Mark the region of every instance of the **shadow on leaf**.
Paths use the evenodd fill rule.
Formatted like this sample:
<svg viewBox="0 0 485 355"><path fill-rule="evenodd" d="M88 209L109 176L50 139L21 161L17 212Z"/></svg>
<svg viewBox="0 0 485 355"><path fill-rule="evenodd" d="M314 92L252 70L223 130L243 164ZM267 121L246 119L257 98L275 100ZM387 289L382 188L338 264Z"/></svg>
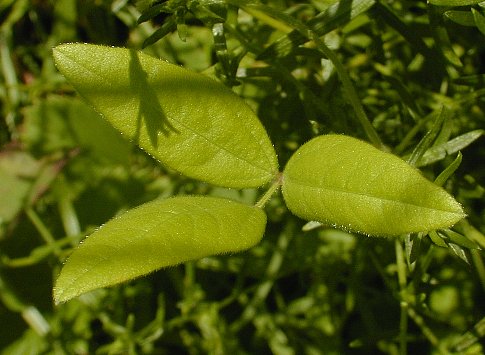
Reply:
<svg viewBox="0 0 485 355"><path fill-rule="evenodd" d="M143 69L138 57L138 53L134 50L130 50L130 63L129 67L130 83L132 90L138 94L140 103L137 119L137 126L134 139L138 142L140 135L140 131L142 124L142 120L144 120L149 138L151 143L154 148L158 148L158 133L160 132L166 136L169 136L171 132L176 133L180 133L169 121L160 104L157 96L147 79L148 75Z"/></svg>

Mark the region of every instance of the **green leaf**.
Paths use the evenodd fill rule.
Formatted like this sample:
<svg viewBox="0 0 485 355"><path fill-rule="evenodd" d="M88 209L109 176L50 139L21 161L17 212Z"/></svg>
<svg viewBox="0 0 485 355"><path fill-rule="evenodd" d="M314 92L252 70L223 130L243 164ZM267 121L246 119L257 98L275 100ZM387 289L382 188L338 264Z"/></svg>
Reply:
<svg viewBox="0 0 485 355"><path fill-rule="evenodd" d="M461 221L460 226L462 230L462 234L466 235L466 236L478 245L479 245L481 249L485 249L485 235L479 230L466 221Z"/></svg>
<svg viewBox="0 0 485 355"><path fill-rule="evenodd" d="M458 245L454 243L448 243L448 246L451 251L458 257L469 265L472 265L469 255L469 252L465 249Z"/></svg>
<svg viewBox="0 0 485 355"><path fill-rule="evenodd" d="M431 231L428 235L433 243L438 246L440 247L447 248L448 246L445 241L444 241L442 236L435 231Z"/></svg>
<svg viewBox="0 0 485 355"><path fill-rule="evenodd" d="M477 27L482 34L485 35L485 16L484 16L477 10L473 8L472 7L471 11L473 15L474 20Z"/></svg>
<svg viewBox="0 0 485 355"><path fill-rule="evenodd" d="M163 13L171 13L174 11L170 7L168 3L162 3L151 7L142 13L142 15L138 18L137 23L138 24L148 21L159 15Z"/></svg>
<svg viewBox="0 0 485 355"><path fill-rule="evenodd" d="M336 2L330 6L324 11L308 21L307 26L313 30L318 36L322 36L337 28L345 25L374 6L376 2L375 0L360 0L358 1L340 1ZM302 44L309 40L298 31L294 30L271 45L258 57L261 59L265 59L273 57L282 57L288 55ZM231 3L237 6L242 6L248 2L242 1L231 0Z"/></svg>
<svg viewBox="0 0 485 355"><path fill-rule="evenodd" d="M413 268L413 264L418 260L423 251L422 248L422 234L416 234L407 234L404 239L405 243L406 260L408 267Z"/></svg>
<svg viewBox="0 0 485 355"><path fill-rule="evenodd" d="M194 1L187 4L189 9L195 16L199 20L210 27L215 23L222 23L225 21L223 17L220 16L211 10L211 6L216 12L218 7L223 13L227 11L225 8L216 3L209 3L206 5L202 5L198 2Z"/></svg>
<svg viewBox="0 0 485 355"><path fill-rule="evenodd" d="M463 67L460 57L455 53L455 49L452 44L448 30L445 24L443 16L444 10L441 8L434 6L428 6L428 12L430 28L435 42L435 48L439 50L449 64L451 64L457 68Z"/></svg>
<svg viewBox="0 0 485 355"><path fill-rule="evenodd" d="M15 171L3 169L5 168L0 165L0 194L2 197L2 201L0 204L0 241L3 237L3 234L7 226L17 215L22 209L24 207L26 198L32 185L27 179L16 176Z"/></svg>
<svg viewBox="0 0 485 355"><path fill-rule="evenodd" d="M145 39L142 45L143 48L155 43L164 37L168 34L176 29L176 20L174 16L171 16L164 21L163 25L148 37Z"/></svg>
<svg viewBox="0 0 485 355"><path fill-rule="evenodd" d="M475 75L470 75L459 77L455 79L453 79L453 83L459 85L474 86L480 88L481 88L485 87L485 74L473 74Z"/></svg>
<svg viewBox="0 0 485 355"><path fill-rule="evenodd" d="M314 220L340 228L369 235L384 236L391 236L415 232L424 232L451 226L465 216L461 206L446 191L424 178L418 171L396 156L380 151L369 144L351 137L339 135L325 135L313 139L304 145L292 156L284 170L282 192L289 209L300 217L309 220Z"/></svg>
<svg viewBox="0 0 485 355"><path fill-rule="evenodd" d="M412 166L418 166L418 164L427 150L431 145L438 135L445 121L449 119L451 115L451 111L442 106L440 113L433 123L432 127L420 141L416 146L411 155L407 161L408 164Z"/></svg>
<svg viewBox="0 0 485 355"><path fill-rule="evenodd" d="M461 247L469 249L480 249L478 245L473 241L469 239L465 236L454 231L449 229L445 229L444 231L443 229L443 234L453 243L460 246Z"/></svg>
<svg viewBox="0 0 485 355"><path fill-rule="evenodd" d="M457 156L454 160L446 169L442 171L434 181L435 184L439 186L443 186L444 184L453 173L457 170L460 165L462 161L462 156L461 152L458 152Z"/></svg>
<svg viewBox="0 0 485 355"><path fill-rule="evenodd" d="M22 141L38 153L47 153L79 147L90 152L93 159L100 159L120 163L127 163L128 157L132 148L110 124L103 120L99 120L99 115L89 106L78 98L74 98L51 95L29 107L24 112L26 126L22 133Z"/></svg>
<svg viewBox="0 0 485 355"><path fill-rule="evenodd" d="M417 167L425 166L433 163L440 160L444 159L446 156L451 155L467 147L476 140L484 134L484 130L474 130L461 135L452 139L445 143L434 146L430 148L426 151L418 162Z"/></svg>
<svg viewBox="0 0 485 355"><path fill-rule="evenodd" d="M473 15L470 11L449 10L449 11L444 12L444 16L448 18L452 21L458 24L465 26L475 27L475 23Z"/></svg>
<svg viewBox="0 0 485 355"><path fill-rule="evenodd" d="M10 223L14 222L19 213L25 208L32 205L50 186L57 175L62 164L58 161L51 159L50 161L46 159L37 160L28 153L9 148L0 152L0 240L4 237L4 233L8 230Z"/></svg>
<svg viewBox="0 0 485 355"><path fill-rule="evenodd" d="M63 302L91 290L112 285L144 275L164 267L170 266L212 255L241 251L258 243L263 235L266 223L266 215L261 209L222 198L188 196L152 201L127 212L108 222L82 242L67 260L57 280L54 290L55 303Z"/></svg>
<svg viewBox="0 0 485 355"><path fill-rule="evenodd" d="M483 1L484 0L429 0L429 3L436 6L463 6L474 5L479 3Z"/></svg>
<svg viewBox="0 0 485 355"><path fill-rule="evenodd" d="M278 170L276 154L264 128L250 107L239 97L221 84L210 78L132 50L85 44L65 44L54 48L54 56L57 67L85 99L116 128L147 152L163 163L187 176L225 187L241 188L258 187L273 179Z"/></svg>

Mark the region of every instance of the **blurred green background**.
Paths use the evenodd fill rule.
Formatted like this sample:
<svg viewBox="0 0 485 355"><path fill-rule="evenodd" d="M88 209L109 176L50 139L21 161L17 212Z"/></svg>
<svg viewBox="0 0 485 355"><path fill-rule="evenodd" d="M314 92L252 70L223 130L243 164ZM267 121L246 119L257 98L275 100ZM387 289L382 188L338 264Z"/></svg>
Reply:
<svg viewBox="0 0 485 355"><path fill-rule="evenodd" d="M316 135L333 132L367 139L350 103L348 92L342 87L334 64L298 33L286 34L292 25L263 12L250 12L246 1L204 0L135 1L121 0L0 0L0 349L3 354L473 354L484 354L485 317L485 278L484 141L481 136L485 127L485 5L474 2L457 1L444 7L419 1L353 1L349 0L265 1L275 12L301 21L321 36L343 64L376 131L389 150L403 157L408 157L430 128L444 105L447 113L422 172L432 181L463 152L462 165L444 185L463 205L469 217L455 227L456 234L416 235L400 239L368 238L305 222L289 214L279 194L267 204L268 224L263 242L245 253L207 258L170 268L116 287L95 291L59 306L52 305L52 287L63 261L85 236L117 214L154 198L183 194L222 196L253 204L264 191L253 189L241 191L218 188L186 178L164 167L127 142L80 99L54 66L50 50L59 43L84 42L142 49L152 55L217 78L244 98L254 108L274 143L282 167L297 147Z"/></svg>

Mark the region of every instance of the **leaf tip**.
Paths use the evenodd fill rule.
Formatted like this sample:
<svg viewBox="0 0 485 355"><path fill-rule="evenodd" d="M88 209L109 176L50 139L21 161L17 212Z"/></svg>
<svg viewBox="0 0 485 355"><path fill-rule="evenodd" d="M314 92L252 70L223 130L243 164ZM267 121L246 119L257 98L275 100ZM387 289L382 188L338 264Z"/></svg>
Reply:
<svg viewBox="0 0 485 355"><path fill-rule="evenodd" d="M69 47L73 45L73 43L63 43L65 44L60 44L52 48L53 55L55 59L62 55Z"/></svg>
<svg viewBox="0 0 485 355"><path fill-rule="evenodd" d="M58 306L59 305L66 302L72 298L73 297L66 297L62 289L56 286L53 289L53 297L54 305Z"/></svg>
<svg viewBox="0 0 485 355"><path fill-rule="evenodd" d="M80 56L80 53L89 52L89 46L94 47L94 45L90 45L86 43L81 43L72 42L60 44L52 48L52 50L54 61L57 66L63 62L63 58L66 58Z"/></svg>
<svg viewBox="0 0 485 355"><path fill-rule="evenodd" d="M55 282L52 295L53 297L54 305L59 305L67 302L74 298L92 290L92 288L86 287L86 285L81 282L77 281L70 274L69 270L66 274L65 270L66 264L64 264L62 269ZM69 259L66 261L69 262Z"/></svg>
<svg viewBox="0 0 485 355"><path fill-rule="evenodd" d="M58 66L62 66L63 62L65 62L65 58L71 51L72 53L73 47L77 44L73 43L64 43L66 44L61 44L56 46L52 48L52 53L55 65L61 71L62 71L60 67Z"/></svg>

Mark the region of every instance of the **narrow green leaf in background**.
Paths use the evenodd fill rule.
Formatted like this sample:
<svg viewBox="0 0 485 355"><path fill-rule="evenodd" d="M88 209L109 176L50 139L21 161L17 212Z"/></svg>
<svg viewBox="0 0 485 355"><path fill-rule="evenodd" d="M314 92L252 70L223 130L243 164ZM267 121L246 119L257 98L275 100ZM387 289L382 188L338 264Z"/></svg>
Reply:
<svg viewBox="0 0 485 355"><path fill-rule="evenodd" d="M443 230L443 234L452 242L462 247L470 249L480 249L478 245L473 241L469 239L463 235L448 229L444 229L446 230Z"/></svg>
<svg viewBox="0 0 485 355"><path fill-rule="evenodd" d="M0 242L5 236L5 232L9 229L9 224L15 221L15 219L22 210L30 206L39 199L48 188L57 175L63 164L62 161L57 160L37 159L28 153L12 149L0 152Z"/></svg>
<svg viewBox="0 0 485 355"><path fill-rule="evenodd" d="M382 236L391 236L414 232L424 232L451 226L465 216L460 204L444 190L426 179L418 171L396 156L381 151L367 143L351 137L340 135L325 135L313 139L301 147L290 159L283 173L283 194L289 209L301 218L317 221L337 227L369 235Z"/></svg>
<svg viewBox="0 0 485 355"><path fill-rule="evenodd" d="M82 242L69 258L62 269L54 290L55 303L63 302L91 290L112 285L144 275L164 267L170 266L212 255L241 251L249 248L259 242L263 235L266 223L266 215L261 209L225 199L210 197L185 196L150 202L124 213L108 222Z"/></svg>
<svg viewBox="0 0 485 355"><path fill-rule="evenodd" d="M164 37L169 33L174 31L177 27L176 24L176 20L174 16L171 16L164 21L163 25L148 37L147 37L143 43L142 47L144 48L156 42Z"/></svg>
<svg viewBox="0 0 485 355"><path fill-rule="evenodd" d="M426 151L431 147L433 143L438 137L446 121L450 120L452 116L452 111L443 106L440 110L438 115L435 119L430 129L420 141L418 142L410 156L405 160L410 166L416 167L421 160Z"/></svg>
<svg viewBox="0 0 485 355"><path fill-rule="evenodd" d="M25 201L31 187L32 183L23 177L23 178L16 177L16 171L12 169L6 170L2 165L4 158L5 157L0 156L0 193L2 201L0 205L0 240L4 237L4 233L8 225L22 209L25 204Z"/></svg>
<svg viewBox="0 0 485 355"><path fill-rule="evenodd" d="M472 143L477 139L483 135L484 130L473 130L452 139L445 143L434 146L428 149L423 155L416 165L418 167L425 166L431 164L435 162L443 159L447 156L451 155L465 148Z"/></svg>
<svg viewBox="0 0 485 355"><path fill-rule="evenodd" d="M428 235L433 243L438 246L445 248L449 247L448 246L441 235L436 232L438 231L431 231Z"/></svg>
<svg viewBox="0 0 485 355"><path fill-rule="evenodd" d="M343 1L335 2L325 10L310 20L306 25L314 31L319 36L323 36L328 33L337 28L347 24L358 16L369 10L377 2L374 0L361 0L357 1ZM261 53L259 59L265 59L273 57L280 57L287 56L299 46L309 40L299 32L294 30L272 44ZM231 0L230 3L237 6L243 7L249 2L238 0Z"/></svg>
<svg viewBox="0 0 485 355"><path fill-rule="evenodd" d="M394 29L406 39L412 47L418 51L423 55L428 57L430 57L426 59L435 59L432 57L436 54L426 45L421 36L414 26L406 24L406 22L391 10L388 6L381 2L376 2L375 6L373 7L371 11L376 17L380 17L385 23Z"/></svg>
<svg viewBox="0 0 485 355"><path fill-rule="evenodd" d="M83 150L89 151L93 159L98 159L119 163L127 163L132 146L107 122L100 119L98 114L88 105L82 99L52 95L26 108L24 112L25 116L26 127L20 135L27 146L39 153L50 153L59 150L67 150L79 147Z"/></svg>
<svg viewBox="0 0 485 355"><path fill-rule="evenodd" d="M85 44L65 44L54 48L54 57L57 67L83 97L116 128L147 152L163 163L187 176L217 185L236 188L258 187L268 182L276 176L278 169L276 154L264 128L250 107L239 97L223 85L208 77L154 58L133 50Z"/></svg>
<svg viewBox="0 0 485 355"><path fill-rule="evenodd" d="M463 6L474 5L479 3L483 1L484 0L429 0L429 3L433 5L440 6Z"/></svg>
<svg viewBox="0 0 485 355"><path fill-rule="evenodd" d="M473 15L474 20L477 27L484 36L485 34L485 16L484 16L477 10L473 8L472 7L471 11Z"/></svg>
<svg viewBox="0 0 485 355"><path fill-rule="evenodd" d="M452 21L460 25L474 27L475 23L473 15L470 11L464 11L450 10L445 12L444 11L444 16L448 18Z"/></svg>
<svg viewBox="0 0 485 355"><path fill-rule="evenodd" d="M471 86L475 86L479 88L481 88L485 87L485 74L475 74L473 75L467 75L453 79L453 83L459 85Z"/></svg>
<svg viewBox="0 0 485 355"><path fill-rule="evenodd" d="M444 170L435 178L434 183L438 186L443 186L446 181L452 176L459 167L462 161L462 156L461 152L458 152L457 156L451 164L447 166L445 170Z"/></svg>
<svg viewBox="0 0 485 355"><path fill-rule="evenodd" d="M161 3L163 4L158 4L144 10L143 14L138 18L137 23L138 24L148 21L163 13L171 13L173 12L168 3Z"/></svg>

